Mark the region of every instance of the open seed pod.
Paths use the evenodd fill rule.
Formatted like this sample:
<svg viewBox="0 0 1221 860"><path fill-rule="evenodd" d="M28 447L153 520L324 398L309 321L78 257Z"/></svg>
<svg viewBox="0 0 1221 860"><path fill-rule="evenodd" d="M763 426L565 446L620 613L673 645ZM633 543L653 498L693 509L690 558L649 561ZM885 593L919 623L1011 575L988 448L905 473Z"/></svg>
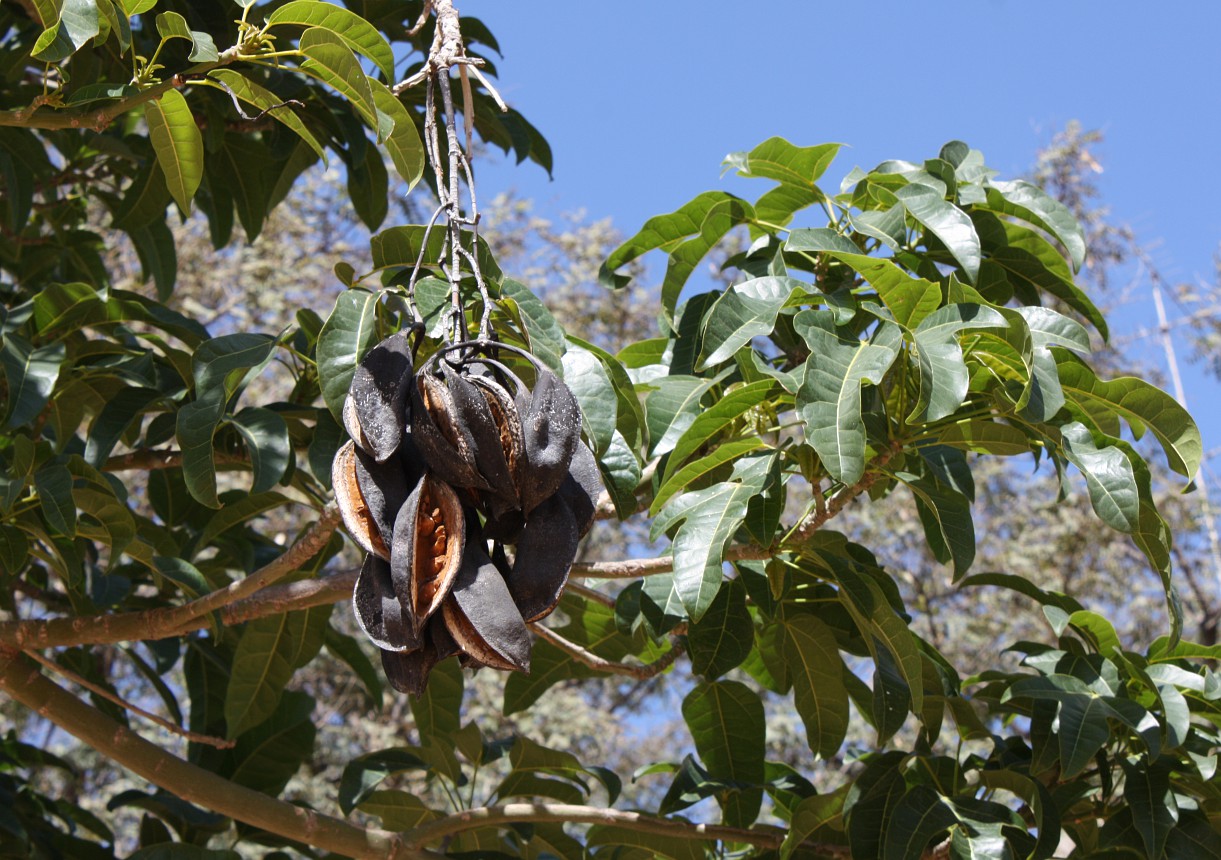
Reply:
<svg viewBox="0 0 1221 860"><path fill-rule="evenodd" d="M349 433L370 454L379 462L384 462L397 450L407 427L411 388L414 372L407 332L403 331L390 336L371 349L355 369L349 393L355 420L361 431L360 436L352 432L352 427L348 426ZM345 402L345 425L349 424Z"/></svg>
<svg viewBox="0 0 1221 860"><path fill-rule="evenodd" d="M469 542L458 576L442 610L446 625L461 651L487 666L508 671L529 671L531 642L525 623L510 593L503 577L487 554L481 538Z"/></svg>
<svg viewBox="0 0 1221 860"><path fill-rule="evenodd" d="M571 510L561 494L557 492L533 510L518 540L512 571L507 581L510 594L525 621L533 622L551 613L559 602L576 554L579 539L577 522Z"/></svg>
<svg viewBox="0 0 1221 860"><path fill-rule="evenodd" d="M518 493L512 468L521 462L523 454L521 429L512 397L494 380L464 372L451 372L449 384L461 419L470 430L475 446L475 457L480 474L501 504L492 506L499 510L515 509L519 507Z"/></svg>
<svg viewBox="0 0 1221 860"><path fill-rule="evenodd" d="M354 468L360 493L383 544L389 548L392 540L395 520L411 489L408 480L407 470L402 462L398 452L383 463L377 462L371 455L367 454L357 446L354 451Z"/></svg>
<svg viewBox="0 0 1221 860"><path fill-rule="evenodd" d="M390 559L389 548L384 541L369 505L362 494L357 472L356 448L353 441L349 440L337 452L332 464L332 481L337 504L348 532L361 548L384 559Z"/></svg>
<svg viewBox="0 0 1221 860"><path fill-rule="evenodd" d="M383 669L392 687L398 691L417 696L424 694L432 669L441 661L460 653L440 614L431 619L423 631L420 648L412 652L394 652L383 649L381 653Z"/></svg>
<svg viewBox="0 0 1221 860"><path fill-rule="evenodd" d="M564 481L580 438L582 419L576 399L568 387L548 369L535 361L537 375L534 388L531 392L528 406L519 405L526 458L516 477L523 511L528 516L534 508L557 491Z"/></svg>
<svg viewBox="0 0 1221 860"><path fill-rule="evenodd" d="M367 637L382 650L396 652L406 652L418 650L423 644L408 617L407 610L394 591L388 562L372 554L367 553L353 592L353 609L358 624Z"/></svg>
<svg viewBox="0 0 1221 860"><path fill-rule="evenodd" d="M596 459L589 448L582 442L577 445L568 474L558 492L573 513L577 526L579 537L584 537L592 526L596 516L597 501L603 489L601 478Z"/></svg>
<svg viewBox="0 0 1221 860"><path fill-rule="evenodd" d="M442 604L450 590L460 569L466 541L466 518L454 490L430 472L426 472L401 507L395 520L390 561L391 576L395 592L406 604L413 627L418 632Z"/></svg>
<svg viewBox="0 0 1221 860"><path fill-rule="evenodd" d="M431 468L445 482L455 487L488 489L488 484L480 474L476 454L476 442L468 425L464 422L448 381L457 375L447 363L434 356L419 373L411 390L412 433L419 449Z"/></svg>

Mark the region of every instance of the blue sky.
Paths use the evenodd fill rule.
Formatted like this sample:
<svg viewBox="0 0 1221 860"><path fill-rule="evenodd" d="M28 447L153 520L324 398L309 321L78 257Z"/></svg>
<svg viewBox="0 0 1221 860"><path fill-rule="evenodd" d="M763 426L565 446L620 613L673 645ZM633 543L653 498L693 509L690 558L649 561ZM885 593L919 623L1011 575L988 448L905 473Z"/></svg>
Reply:
<svg viewBox="0 0 1221 860"><path fill-rule="evenodd" d="M459 0L460 12L482 18L500 41L505 57L497 60L503 96L539 127L556 153L554 181L536 167L486 166L478 179L481 197L511 188L534 200L544 216L583 208L593 218L609 217L628 235L653 214L671 211L702 190L739 190L719 175L722 156L779 134L802 146L834 141L847 144L822 181L830 189L855 165L868 168L889 157L920 161L956 137L983 151L989 164L1008 178L1029 169L1037 149L1070 119L1105 132L1106 142L1097 153L1106 171L1097 178L1114 220L1134 228L1164 277L1173 282L1211 281L1221 230L1221 176L1213 166L1221 130L1221 53L1214 42L1221 29L1221 3L1037 2L1010 0L946 0L930 3L657 0L653 3ZM1221 404L1217 383L1189 365L1184 372L1189 404L1204 432L1206 450L1221 447ZM1146 283L1138 286L1138 301L1115 320L1119 333L1151 323L1154 312Z"/></svg>

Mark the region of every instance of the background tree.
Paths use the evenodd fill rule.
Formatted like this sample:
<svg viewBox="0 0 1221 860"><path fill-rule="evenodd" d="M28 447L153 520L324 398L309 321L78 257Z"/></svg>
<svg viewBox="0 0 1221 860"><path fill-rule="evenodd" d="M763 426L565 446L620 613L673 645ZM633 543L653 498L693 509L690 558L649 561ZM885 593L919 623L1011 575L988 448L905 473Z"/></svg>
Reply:
<svg viewBox="0 0 1221 860"><path fill-rule="evenodd" d="M462 129L547 166L547 145L520 116L506 111L458 38L452 6L384 3L184 4L73 2L0 5L8 66L2 96L5 437L0 554L9 600L0 630L0 682L15 729L5 739L0 820L12 856L317 856L402 857L441 853L702 855L708 851L814 856L1052 856L1064 836L1075 856L1215 856L1217 676L1200 662L1216 649L1179 642L1169 540L1147 460L1119 434L1146 435L1183 482L1201 459L1198 432L1172 399L1138 378L1103 381L1086 362L1106 319L1073 279L1095 227L1034 186L993 178L978 152L954 141L924 163L891 162L850 175L836 196L817 185L837 151L771 139L727 164L770 185L756 202L709 191L615 248L600 224L559 235L540 223L485 246L448 180L472 148ZM531 675L464 674L452 660L438 666L425 695L365 719L362 708L387 702L367 645L335 603L349 596L355 575L329 502L330 460L342 437L337 409L358 358L420 311L429 330L421 360L446 337L447 284L455 284L470 327L488 310L497 337L550 363L577 393L606 488L604 538L574 568L574 582L557 613L537 624ZM680 713L694 754L645 767L625 794L624 703ZM1019 531L999 500L1041 490L990 463L1027 452L1084 486L1101 533L1086 543L1084 508L1058 505L1051 487ZM660 330L642 329L620 293L590 293L590 261L608 256L601 279L622 292L641 255L659 247L670 257L660 292ZM368 240L337 212L345 196L371 230L392 211L385 155L406 186L423 176L444 207L408 204L420 226L386 228ZM691 271L735 227L752 238L728 260L738 273L722 291L683 290ZM1152 567L1139 593L1101 597L1094 613L1070 597L1101 571ZM1008 619L1044 617L1049 626L981 626L965 608L986 587ZM960 646L1016 639L1024 660L985 662ZM83 740L70 764L45 750L47 720ZM482 232L526 217L511 203L482 209ZM551 311L514 275L562 282ZM1172 634L1132 651L1161 627L1151 603L1168 597ZM108 786L107 759L150 781ZM785 742L782 714L798 716L806 749ZM496 47L485 27L464 19L466 42ZM205 214L172 229L168 205ZM629 559L651 539L667 550L653 558ZM467 275L436 250L444 234ZM306 173L323 154L344 169ZM232 243L236 215L252 246ZM943 587L947 569L970 590ZM218 254L200 253L204 227ZM977 546L974 518L991 525Z"/></svg>

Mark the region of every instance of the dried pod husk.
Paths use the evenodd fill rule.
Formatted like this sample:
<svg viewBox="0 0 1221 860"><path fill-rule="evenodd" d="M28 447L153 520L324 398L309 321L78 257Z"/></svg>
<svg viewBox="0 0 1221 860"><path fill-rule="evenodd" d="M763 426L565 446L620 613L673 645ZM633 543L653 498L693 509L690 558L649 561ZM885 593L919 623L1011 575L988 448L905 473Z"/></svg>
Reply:
<svg viewBox="0 0 1221 860"><path fill-rule="evenodd" d="M360 547L366 551L385 559L391 558L389 548L383 539L369 506L362 493L357 475L356 445L350 440L336 452L332 468L332 482L337 504L348 532Z"/></svg>
<svg viewBox="0 0 1221 860"><path fill-rule="evenodd" d="M529 517L517 543L512 571L507 581L510 594L525 621L534 622L551 613L559 602L576 554L579 540L577 522L571 510L561 494L557 492L535 508Z"/></svg>
<svg viewBox="0 0 1221 860"><path fill-rule="evenodd" d="M412 487L408 482L408 472L397 453L385 462L379 462L356 446L354 452L355 470L359 491L384 545L389 547L393 539L393 532L396 518Z"/></svg>
<svg viewBox="0 0 1221 860"><path fill-rule="evenodd" d="M470 429L459 419L459 411L454 402L453 394L443 378L426 365L417 376L415 384L411 386L411 420L412 434L421 453L433 471L444 481L452 486L484 490L489 487L480 474L476 458L476 445ZM442 361L443 374L448 365Z"/></svg>
<svg viewBox="0 0 1221 860"><path fill-rule="evenodd" d="M419 649L423 644L409 620L406 608L395 593L388 562L372 554L367 553L354 588L353 597L353 611L358 624L367 637L380 648L386 651L407 652Z"/></svg>
<svg viewBox="0 0 1221 860"><path fill-rule="evenodd" d="M528 516L533 509L556 492L564 481L580 438L582 418L576 399L568 387L551 371L538 364L535 386L530 395L528 406L519 405L526 461L516 475L523 512Z"/></svg>
<svg viewBox="0 0 1221 860"><path fill-rule="evenodd" d="M350 391L345 398L342 414L343 425L350 438L355 442L357 447L368 452L371 447L369 442L365 436L356 413L355 404Z"/></svg>
<svg viewBox="0 0 1221 860"><path fill-rule="evenodd" d="M397 691L415 696L421 696L425 691L431 671L439 661L434 648L426 646L412 652L395 652L381 649L381 657L384 673L391 686Z"/></svg>
<svg viewBox="0 0 1221 860"><path fill-rule="evenodd" d="M442 610L446 625L462 652L483 664L506 671L529 671L531 642L525 623L510 594L504 578L491 560L479 539L468 543L462 567Z"/></svg>
<svg viewBox="0 0 1221 860"><path fill-rule="evenodd" d="M400 332L385 339L370 350L355 369L349 392L356 420L362 432L361 446L379 462L384 462L397 451L407 426L412 382L414 375L410 346L406 332Z"/></svg>
<svg viewBox="0 0 1221 860"><path fill-rule="evenodd" d="M596 518L597 501L603 490L603 486L596 459L591 450L581 441L576 449L567 475L558 492L572 511L577 525L579 537L584 537L588 533Z"/></svg>
<svg viewBox="0 0 1221 860"><path fill-rule="evenodd" d="M450 590L460 569L466 540L466 516L452 488L431 473L425 473L400 509L395 521L390 559L391 576L396 592L409 608L409 615L415 630L419 631L442 604Z"/></svg>
<svg viewBox="0 0 1221 860"><path fill-rule="evenodd" d="M459 401L459 393L474 395L481 398L481 402L470 406L472 413L479 413L479 424L470 423L477 447L477 458L481 473L493 492L498 495L502 504L491 506L499 512L520 508L520 500L516 477L525 462L524 443L521 422L513 395L491 377L472 374L461 378L462 386L455 390L455 401Z"/></svg>

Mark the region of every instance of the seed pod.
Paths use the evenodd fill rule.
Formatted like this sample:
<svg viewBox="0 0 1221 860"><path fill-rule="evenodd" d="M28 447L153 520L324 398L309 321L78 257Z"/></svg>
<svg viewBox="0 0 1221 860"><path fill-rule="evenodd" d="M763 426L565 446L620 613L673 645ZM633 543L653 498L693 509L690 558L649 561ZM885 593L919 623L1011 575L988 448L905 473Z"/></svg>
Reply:
<svg viewBox="0 0 1221 860"><path fill-rule="evenodd" d="M379 462L384 462L397 450L408 422L411 383L414 373L407 333L403 331L386 338L367 353L355 370L349 392L355 416L363 435L362 447Z"/></svg>
<svg viewBox="0 0 1221 860"><path fill-rule="evenodd" d="M569 473L558 491L573 513L577 526L579 537L584 537L592 527L596 514L597 500L601 494L603 487L596 459L590 449L583 442L578 444L569 469Z"/></svg>
<svg viewBox="0 0 1221 860"><path fill-rule="evenodd" d="M388 681L395 690L415 696L424 694L430 673L438 661L434 649L426 646L412 652L405 653L381 650L381 658L384 672Z"/></svg>
<svg viewBox="0 0 1221 860"><path fill-rule="evenodd" d="M391 545L395 520L410 491L407 472L397 453L382 464L356 446L354 453L354 466L359 490L383 544L387 547Z"/></svg>
<svg viewBox="0 0 1221 860"><path fill-rule="evenodd" d="M394 591L389 565L385 560L367 553L353 592L353 610L358 624L367 637L382 650L397 652L408 652L420 649L422 642L408 619L406 609Z"/></svg>
<svg viewBox="0 0 1221 860"><path fill-rule="evenodd" d="M390 559L390 552L382 537L369 507L362 494L357 474L355 444L350 440L336 452L332 469L332 481L337 504L348 532L361 548L384 559Z"/></svg>
<svg viewBox="0 0 1221 860"><path fill-rule="evenodd" d="M468 544L461 569L442 611L446 626L463 652L481 663L498 669L528 672L530 660L530 638L525 623L512 598L504 579L487 554L480 539Z"/></svg>
<svg viewBox="0 0 1221 860"><path fill-rule="evenodd" d="M395 521L390 559L391 576L396 594L405 602L414 629L418 632L441 605L452 586L460 568L466 536L466 522L465 515L452 488L428 472L420 481L400 509Z"/></svg>
<svg viewBox="0 0 1221 860"><path fill-rule="evenodd" d="M556 492L564 481L580 438L582 416L571 390L549 370L537 364L537 379L526 408L519 403L526 462L516 475L523 511L528 517L533 508Z"/></svg>
<svg viewBox="0 0 1221 860"><path fill-rule="evenodd" d="M497 506L498 512L518 509L520 505L516 476L523 466L525 458L522 428L513 396L491 377L472 374L461 378L461 385L455 388L455 401L460 403L460 396L470 395L481 399L469 407L472 416L478 416L478 422L469 421L477 447L477 460L481 474L503 503Z"/></svg>
<svg viewBox="0 0 1221 860"><path fill-rule="evenodd" d="M426 367L422 369L411 389L412 405L412 434L421 453L431 468L446 483L456 487L487 489L488 485L479 474L475 441L470 430L461 420L450 388L442 378ZM442 374L454 372L441 360Z"/></svg>
<svg viewBox="0 0 1221 860"><path fill-rule="evenodd" d="M575 556L579 539L577 522L562 494L557 492L535 508L527 521L518 541L512 572L507 581L510 594L525 621L532 622L540 619L551 613L559 602Z"/></svg>
<svg viewBox="0 0 1221 860"><path fill-rule="evenodd" d="M371 445L365 436L356 413L354 401L350 391L345 398L342 414L343 425L349 436L356 444L358 448L367 451L371 450Z"/></svg>

